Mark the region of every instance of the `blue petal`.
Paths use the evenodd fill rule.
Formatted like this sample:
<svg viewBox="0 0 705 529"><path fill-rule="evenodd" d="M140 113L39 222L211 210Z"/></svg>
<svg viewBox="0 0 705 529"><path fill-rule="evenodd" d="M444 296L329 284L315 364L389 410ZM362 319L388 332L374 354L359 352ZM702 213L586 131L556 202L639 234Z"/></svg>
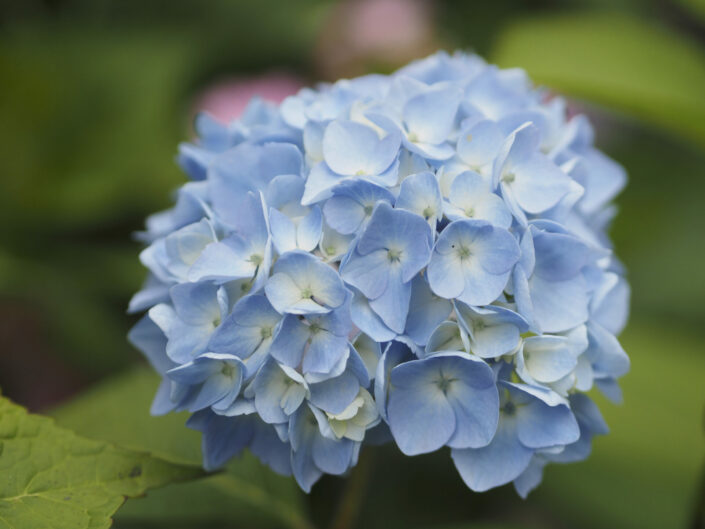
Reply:
<svg viewBox="0 0 705 529"><path fill-rule="evenodd" d="M472 307L460 302L456 302L455 307L459 322L469 335L472 352L483 358L495 358L512 352L518 347L520 340L520 334L528 331L528 325L525 319L512 311L499 306L477 307Z"/></svg>
<svg viewBox="0 0 705 529"><path fill-rule="evenodd" d="M320 162L313 166L306 180L304 193L301 200L301 205L310 205L326 199L332 196L332 190L338 185L345 180L345 177L333 172L325 162Z"/></svg>
<svg viewBox="0 0 705 529"><path fill-rule="evenodd" d="M451 302L433 294L424 278L420 274L413 279L408 314L405 326L405 332L418 346L425 346L434 329L449 316L453 308Z"/></svg>
<svg viewBox="0 0 705 529"><path fill-rule="evenodd" d="M276 362L270 359L262 367L254 379L253 388L255 397L254 402L256 409L262 420L270 424L284 423L303 401L306 391L304 387L288 376ZM289 397L286 401L287 409L282 405L285 396ZM298 405L292 399L298 395Z"/></svg>
<svg viewBox="0 0 705 529"><path fill-rule="evenodd" d="M399 149L400 139L398 134L389 134L381 139L373 129L365 125L351 121L337 120L330 123L326 129L323 138L323 155L328 166L335 172L342 175L378 175L390 166L396 157Z"/></svg>
<svg viewBox="0 0 705 529"><path fill-rule="evenodd" d="M328 331L320 330L311 337L309 349L307 351L303 363L302 368L305 373L329 374L334 368L348 352L348 342L346 336L337 336Z"/></svg>
<svg viewBox="0 0 705 529"><path fill-rule="evenodd" d="M269 426L258 423L257 424L250 448L251 452L276 472L281 475L288 476L292 474L290 453L291 451L288 443L282 442L276 433L275 429Z"/></svg>
<svg viewBox="0 0 705 529"><path fill-rule="evenodd" d="M552 281L547 281L540 277L534 275L529 281L529 286L535 321L536 326L544 332L561 332L577 326L588 320L588 305L589 299L584 279L581 275L571 280L558 282Z"/></svg>
<svg viewBox="0 0 705 529"><path fill-rule="evenodd" d="M266 339L272 336L276 327L281 319L281 315L275 311L265 296L261 295L249 295L240 299L233 308L231 313L214 332L209 343L209 348L216 352L228 352L243 358L249 357L262 343Z"/></svg>
<svg viewBox="0 0 705 529"><path fill-rule="evenodd" d="M496 226L503 228L509 228L512 222L512 216L501 198L490 190L489 183L477 173L467 171L457 175L451 185L449 199L452 205L446 208L448 217L452 220L463 218L472 218L480 220L485 220Z"/></svg>
<svg viewBox="0 0 705 529"><path fill-rule="evenodd" d="M310 209L312 210L306 216L299 221L296 231L296 243L298 248L310 252L314 250L318 244L322 234L323 218L320 207L316 206Z"/></svg>
<svg viewBox="0 0 705 529"><path fill-rule="evenodd" d="M358 289L369 299L375 299L384 293L388 286L391 271L390 262L387 249L380 249L369 253L364 256L355 251L350 256L349 260L341 265L340 275L344 281Z"/></svg>
<svg viewBox="0 0 705 529"><path fill-rule="evenodd" d="M387 416L391 431L400 450L407 455L415 455L434 451L447 443L456 429L456 419L453 407L437 383L439 373L436 365L425 360L416 360L401 364L391 371L391 386L389 392L389 402L387 406Z"/></svg>
<svg viewBox="0 0 705 529"><path fill-rule="evenodd" d="M288 251L297 249L297 241L296 226L291 219L276 209L272 208L269 214L269 219L272 236L272 241L278 253L282 254Z"/></svg>
<svg viewBox="0 0 705 529"><path fill-rule="evenodd" d="M278 312L282 313L286 312L294 314L324 313L343 304L346 297L346 290L337 272L332 268L310 254L299 251L292 251L281 256L273 268L273 274L265 286L265 291L269 300Z"/></svg>
<svg viewBox="0 0 705 529"><path fill-rule="evenodd" d="M202 281L206 280L222 282L253 277L264 257L265 248L253 246L252 241L244 239L235 233L222 241L212 243L205 247L203 251L187 272L189 281Z"/></svg>
<svg viewBox="0 0 705 529"><path fill-rule="evenodd" d="M128 334L128 339L130 343L142 352L148 360L151 365L158 373L163 374L176 365L166 354L166 348L167 340L163 332L148 315L144 315L132 328Z"/></svg>
<svg viewBox="0 0 705 529"><path fill-rule="evenodd" d="M254 421L248 417L227 417L216 415L208 410L204 410L192 416L186 423L188 427L203 432L202 441L203 462L205 470L214 470L220 468L229 460L240 453L251 441L254 434Z"/></svg>
<svg viewBox="0 0 705 529"><path fill-rule="evenodd" d="M344 182L333 189L333 196L327 200L323 208L326 220L331 227L343 234L350 234L357 231L371 215L375 205L380 200L392 203L394 199L393 195L386 189L375 184L362 180Z"/></svg>
<svg viewBox="0 0 705 529"><path fill-rule="evenodd" d="M442 215L442 199L438 182L435 175L429 172L424 172L408 176L402 181L399 194L395 206L397 208L408 210L428 220L431 224L432 228L435 228L436 222Z"/></svg>
<svg viewBox="0 0 705 529"><path fill-rule="evenodd" d="M431 254L432 236L432 230L422 217L406 211L394 209L386 202L380 202L376 207L368 224L358 243L357 250L362 255L382 249L398 253L397 258L401 264L403 273L402 278L404 282L408 282L427 264Z"/></svg>
<svg viewBox="0 0 705 529"><path fill-rule="evenodd" d="M537 487L541 483L543 476L543 471L546 461L543 459L534 456L528 466L521 475L518 476L514 481L514 485L515 489L520 496L525 499L531 491Z"/></svg>
<svg viewBox="0 0 705 529"><path fill-rule="evenodd" d="M272 341L269 353L272 357L284 364L294 368L298 367L301 362L306 344L311 336L309 327L300 321L296 315L287 314L284 318Z"/></svg>
<svg viewBox="0 0 705 529"><path fill-rule="evenodd" d="M389 272L389 278L386 289L383 294L369 302L370 308L381 318L385 325L394 331L400 334L404 332L408 312L411 293L411 282L403 283L401 267L394 267Z"/></svg>
<svg viewBox="0 0 705 529"><path fill-rule="evenodd" d="M432 357L442 359L442 366L441 370L443 377L452 381L447 389L446 394L456 416L456 429L448 443L451 448L475 448L486 446L492 439L497 428L499 413L499 398L493 371L485 362L469 355L458 353L445 353Z"/></svg>
<svg viewBox="0 0 705 529"><path fill-rule="evenodd" d="M448 138L454 123L461 95L460 91L455 87L439 87L427 89L422 93L411 98L405 103L403 110L403 118L409 132L413 137L412 141L437 145L442 143Z"/></svg>
<svg viewBox="0 0 705 529"><path fill-rule="evenodd" d="M170 289L170 293L174 306L174 308L180 319L186 323L193 325L199 325L211 323L220 318L221 312L217 297L218 286L208 283L183 283L174 286Z"/></svg>
<svg viewBox="0 0 705 529"><path fill-rule="evenodd" d="M595 322L590 322L588 326L589 348L587 353L589 357L593 359L593 369L598 377L603 378L616 378L624 375L629 371L630 365L629 358L615 336Z"/></svg>
<svg viewBox="0 0 705 529"><path fill-rule="evenodd" d="M569 444L577 441L580 435L579 428L575 417L567 405L550 406L540 400L536 399L518 408L517 413L517 429L519 439L524 446L537 449Z"/></svg>
<svg viewBox="0 0 705 529"><path fill-rule="evenodd" d="M242 207L247 199L247 193L253 191L264 191L271 180L278 175L301 174L303 159L300 151L295 145L288 143L268 143L261 145L243 143L218 155L209 168L210 196L215 211L224 222L236 226L242 221Z"/></svg>
<svg viewBox="0 0 705 529"><path fill-rule="evenodd" d="M459 156L466 164L472 168L477 169L493 161L500 149L504 141L504 136L495 122L490 120L483 119L463 129L459 137L457 145L457 151Z"/></svg>
<svg viewBox="0 0 705 529"><path fill-rule="evenodd" d="M292 469L295 478L300 487L306 492L310 492L311 486L321 477L322 472L315 464L313 458L313 442L315 437L320 435L317 427L315 423L312 424L312 413L307 406L302 406L292 417L289 423L289 436L292 449L291 459Z"/></svg>
<svg viewBox="0 0 705 529"><path fill-rule="evenodd" d="M358 380L354 374L350 371L346 371L341 375L322 382L310 385L310 402L322 410L332 414L338 414L345 410L352 402L359 393L360 385Z"/></svg>
<svg viewBox="0 0 705 529"><path fill-rule="evenodd" d="M351 306L351 317L353 322L357 327L376 341L381 343L391 340L396 336L395 332L387 327L381 319L371 308L368 300L364 295L355 290Z"/></svg>
<svg viewBox="0 0 705 529"><path fill-rule="evenodd" d="M374 397L381 417L388 422L387 409L387 404L390 387L390 379L392 369L403 362L414 359L408 346L401 342L393 341L388 344L386 349L380 358L375 376L374 393Z"/></svg>
<svg viewBox="0 0 705 529"><path fill-rule="evenodd" d="M538 232L533 235L536 259L535 273L544 279L551 281L562 281L570 279L578 275L583 267L588 264L592 252L582 241L570 235L558 233Z"/></svg>
<svg viewBox="0 0 705 529"><path fill-rule="evenodd" d="M478 492L482 492L510 482L517 478L528 466L534 451L525 447L518 439L516 419L512 417L501 417L496 433L490 444L482 448L476 449L452 449L451 455L455 465L463 480L471 490Z"/></svg>

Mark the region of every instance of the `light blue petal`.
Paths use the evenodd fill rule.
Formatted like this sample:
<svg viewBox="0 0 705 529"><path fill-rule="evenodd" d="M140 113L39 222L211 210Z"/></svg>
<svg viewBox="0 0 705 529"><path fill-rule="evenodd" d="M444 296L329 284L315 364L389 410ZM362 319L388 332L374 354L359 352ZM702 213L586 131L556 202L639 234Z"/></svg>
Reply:
<svg viewBox="0 0 705 529"><path fill-rule="evenodd" d="M402 181L399 194L395 206L396 208L405 209L428 220L435 230L436 221L442 216L442 199L437 178L433 173L426 172L410 175Z"/></svg>
<svg viewBox="0 0 705 529"><path fill-rule="evenodd" d="M454 123L461 95L460 91L454 86L443 87L439 87L427 89L422 93L411 98L405 103L402 113L411 141L437 145L442 143L448 138Z"/></svg>
<svg viewBox="0 0 705 529"><path fill-rule="evenodd" d="M529 330L526 320L511 310L496 306L480 307L472 307L460 302L456 302L455 307L459 322L469 335L472 352L483 358L495 358L512 352L518 347L520 340L520 334Z"/></svg>
<svg viewBox="0 0 705 529"><path fill-rule="evenodd" d="M434 451L447 443L456 429L456 418L452 406L437 382L438 376L437 366L424 360L416 360L400 364L392 370L387 409L387 416L391 431L400 450L407 455L415 455Z"/></svg>
<svg viewBox="0 0 705 529"><path fill-rule="evenodd" d="M211 202L220 219L233 226L238 226L242 221L242 208L246 206L248 192L264 191L271 180L278 175L302 174L303 158L300 151L295 145L288 143L266 143L262 145L251 144L246 142L224 152L216 157L209 169L208 174Z"/></svg>
<svg viewBox="0 0 705 529"><path fill-rule="evenodd" d="M160 375L177 365L166 356L166 348L167 340L163 332L151 318L149 315L145 315L132 327L128 334L128 339L132 345L142 352L152 366Z"/></svg>
<svg viewBox="0 0 705 529"><path fill-rule="evenodd" d="M442 364L441 372L444 377L451 380L446 395L452 407L456 417L456 428L448 443L451 448L478 448L487 445L492 439L497 428L499 413L499 398L493 371L485 362L469 355L458 353L444 353L433 357L441 360Z"/></svg>
<svg viewBox="0 0 705 529"><path fill-rule="evenodd" d="M221 282L254 277L259 264L263 261L265 247L254 247L251 242L235 234L222 241L212 243L205 247L203 251L187 272L189 281L203 281L207 280Z"/></svg>
<svg viewBox="0 0 705 529"><path fill-rule="evenodd" d="M504 136L496 123L490 120L483 119L474 123L463 129L458 139L457 148L458 155L466 164L472 168L477 169L493 161L500 149L504 141Z"/></svg>
<svg viewBox="0 0 705 529"><path fill-rule="evenodd" d="M228 417L217 415L208 410L202 410L191 417L186 423L188 427L203 432L202 441L203 462L205 470L214 470L220 468L229 460L240 453L250 442L253 436L255 420L247 416L235 417Z"/></svg>
<svg viewBox="0 0 705 529"><path fill-rule="evenodd" d="M539 232L533 235L536 259L535 273L547 281L563 281L574 278L589 261L592 256L590 249L581 241L570 235L558 233Z"/></svg>
<svg viewBox="0 0 705 529"><path fill-rule="evenodd" d="M401 267L397 266L390 269L387 287L382 295L369 301L369 307L381 318L385 325L399 334L404 332L408 312L411 293L411 282L402 283L402 271Z"/></svg>
<svg viewBox="0 0 705 529"><path fill-rule="evenodd" d="M403 273L402 277L404 282L408 282L427 264L431 254L432 230L422 217L403 210L393 209L387 202L379 202L376 207L368 224L358 243L357 250L362 255L382 249L395 253L402 266Z"/></svg>
<svg viewBox="0 0 705 529"><path fill-rule="evenodd" d="M563 336L542 335L530 337L524 340L522 351L523 362L531 377L538 382L543 383L555 382L567 375L577 366L577 357L581 351L574 352L568 338Z"/></svg>
<svg viewBox="0 0 705 529"><path fill-rule="evenodd" d="M344 195L334 195L326 201L323 210L328 224L339 233L344 234L350 234L354 233L361 227L367 216L364 206L352 198ZM364 181L358 181L360 184Z"/></svg>
<svg viewBox="0 0 705 529"><path fill-rule="evenodd" d="M509 228L512 222L512 215L505 205L503 200L497 195L490 191L489 184L483 177L476 173L466 171L457 175L451 185L449 199L452 205L446 208L447 214L452 221L461 218L470 218L487 221L496 226L503 228Z"/></svg>
<svg viewBox="0 0 705 529"><path fill-rule="evenodd" d="M594 322L589 322L588 329L589 347L587 353L589 358L593 359L593 369L597 377L604 378L616 378L624 375L629 371L630 365L629 358L615 336L598 324Z"/></svg>
<svg viewBox="0 0 705 529"><path fill-rule="evenodd" d="M301 362L306 344L311 336L309 327L300 321L298 317L289 313L283 319L279 328L274 336L269 352L271 356L285 365L294 368L298 367Z"/></svg>
<svg viewBox="0 0 705 529"><path fill-rule="evenodd" d="M462 351L469 352L469 343L461 328L456 321L446 321L438 325L434 330L429 338L425 348L426 356L436 352L449 351Z"/></svg>
<svg viewBox="0 0 705 529"><path fill-rule="evenodd" d="M423 276L419 275L412 280L411 296L409 304L409 310L405 326L405 332L418 346L425 346L434 329L441 323L447 319L453 308L450 301L434 295Z"/></svg>
<svg viewBox="0 0 705 529"><path fill-rule="evenodd" d="M531 491L537 487L541 483L543 476L543 470L546 464L546 460L534 456L525 471L513 481L515 489L520 496L525 499Z"/></svg>
<svg viewBox="0 0 705 529"><path fill-rule="evenodd" d="M580 276L570 280L557 282L545 280L535 275L529 281L529 287L534 313L535 325L544 332L561 332L577 326L588 320L588 305L589 299L584 279Z"/></svg>
<svg viewBox="0 0 705 529"><path fill-rule="evenodd" d="M515 179L510 185L514 196L522 209L528 213L535 214L543 212L556 205L571 189L571 180L566 174L545 156L536 153L527 160L512 168Z"/></svg>
<svg viewBox="0 0 705 529"><path fill-rule="evenodd" d="M377 202L381 200L390 203L394 202L394 196L385 188L364 180L355 180L341 183L333 191L333 197L328 200L323 208L328 224L342 234L350 234L358 230L371 215Z"/></svg>
<svg viewBox="0 0 705 529"><path fill-rule="evenodd" d="M435 294L446 299L452 299L458 297L463 291L465 287L465 281L463 264L460 258L455 254L451 254L441 255L436 249L433 253L427 268L427 275L430 287ZM441 242L443 236L442 232L437 243L437 249Z"/></svg>
<svg viewBox="0 0 705 529"><path fill-rule="evenodd" d="M326 163L335 173L343 175L378 175L388 168L396 157L399 149L400 139L399 135L391 133L381 139L373 129L367 126L356 122L341 120L337 120L330 123L326 129L323 138L323 153Z"/></svg>
<svg viewBox="0 0 705 529"><path fill-rule="evenodd" d="M352 253L349 260L341 265L340 275L344 281L358 289L369 299L375 299L384 293L388 286L391 272L390 262L387 250L381 249L362 255L356 252Z"/></svg>
<svg viewBox="0 0 705 529"><path fill-rule="evenodd" d="M325 162L320 162L313 166L306 180L304 193L301 200L301 205L311 205L331 197L333 188L345 180L345 176L342 176L332 171Z"/></svg>
<svg viewBox="0 0 705 529"><path fill-rule="evenodd" d="M321 238L323 221L321 210L318 206L314 206L311 210L304 218L299 221L296 231L296 237L297 247L305 251L310 252L314 250L318 244Z"/></svg>
<svg viewBox="0 0 705 529"><path fill-rule="evenodd" d="M292 251L281 256L273 268L274 273L265 286L265 291L269 300L277 311L295 314L324 313L343 304L346 297L346 290L339 275L335 270L312 255L301 251Z"/></svg>
<svg viewBox="0 0 705 529"><path fill-rule="evenodd" d="M209 343L209 348L216 352L225 352L233 354L242 358L246 358L253 354L266 338L272 336L278 323L281 319L281 315L273 308L265 296L261 295L249 295L240 299L235 305L231 313L214 332Z"/></svg>
<svg viewBox="0 0 705 529"><path fill-rule="evenodd" d="M326 331L319 331L311 337L310 345L305 355L302 367L304 373L329 374L334 368L348 352L348 344L347 337L340 337Z"/></svg>
<svg viewBox="0 0 705 529"><path fill-rule="evenodd" d="M307 208L301 205L300 201L304 191L305 181L302 177L297 174L282 174L273 178L269 183L266 189L265 196L265 202L270 208L274 208L289 216L299 216L303 215L307 212Z"/></svg>
<svg viewBox="0 0 705 529"><path fill-rule="evenodd" d="M368 299L362 294L359 291L355 290L350 310L353 323L361 330L377 342L382 343L393 339L397 335L394 331L388 328L377 314L371 309Z"/></svg>
<svg viewBox="0 0 705 529"><path fill-rule="evenodd" d="M332 414L338 414L344 411L352 402L357 397L360 387L359 381L353 373L349 371L345 371L342 375L322 382L310 385L310 402L314 405L322 410Z"/></svg>
<svg viewBox="0 0 705 529"><path fill-rule="evenodd" d="M259 458L261 462L267 465L280 475L288 476L292 474L290 453L291 451L288 443L282 442L278 436L275 429L261 423L256 423L254 436L250 447L250 451Z"/></svg>
<svg viewBox="0 0 705 529"><path fill-rule="evenodd" d="M175 277L185 277L189 271L189 267L197 260L206 246L215 241L216 239L213 227L208 219L203 219L196 223L185 226L167 236L164 240L165 262L163 263L165 268Z"/></svg>
<svg viewBox="0 0 705 529"><path fill-rule="evenodd" d="M312 413L307 406L302 406L292 417L289 423L289 436L292 448L291 461L292 470L295 478L300 487L306 492L310 492L311 486L321 477L322 471L315 465L312 454L314 438L320 436L317 426L311 423Z"/></svg>
<svg viewBox="0 0 705 529"><path fill-rule="evenodd" d="M496 433L490 444L482 448L476 449L452 449L451 454L454 463L463 480L471 490L478 492L482 492L510 482L517 478L528 467L534 451L525 447L518 439L516 417L500 417Z"/></svg>
<svg viewBox="0 0 705 529"><path fill-rule="evenodd" d="M414 358L408 346L401 342L395 341L391 341L387 346L378 363L377 370L375 375L374 394L374 398L380 415L384 420L388 422L387 409L387 404L390 387L390 381L392 369L398 365Z"/></svg>
<svg viewBox="0 0 705 529"><path fill-rule="evenodd" d="M277 209L271 208L269 215L269 219L272 236L272 241L278 253L282 254L288 251L297 249L297 230L296 226L292 220Z"/></svg>
<svg viewBox="0 0 705 529"><path fill-rule="evenodd" d="M517 409L517 430L519 439L524 446L536 449L569 444L578 440L580 436L579 428L575 417L567 405L550 406L539 400L534 400Z"/></svg>
<svg viewBox="0 0 705 529"><path fill-rule="evenodd" d="M282 398L287 392L291 386L296 384L295 380L290 379L279 366L276 361L270 360L264 363L262 367L254 379L253 386L255 398L254 403L257 411L262 420L271 424L283 423L289 420L289 416L284 411L282 407Z"/></svg>

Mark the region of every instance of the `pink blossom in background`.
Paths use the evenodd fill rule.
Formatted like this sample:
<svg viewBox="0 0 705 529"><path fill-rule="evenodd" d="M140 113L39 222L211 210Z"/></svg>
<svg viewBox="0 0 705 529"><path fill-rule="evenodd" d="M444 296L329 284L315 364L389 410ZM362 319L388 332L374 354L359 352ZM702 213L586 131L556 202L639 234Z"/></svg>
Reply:
<svg viewBox="0 0 705 529"><path fill-rule="evenodd" d="M323 25L324 29L320 36L317 49L317 63L324 76L330 78L347 77L366 72L370 65L395 68L413 59L430 53L439 47L434 35L434 13L433 2L426 0L344 0L334 8Z"/></svg>
<svg viewBox="0 0 705 529"><path fill-rule="evenodd" d="M295 76L285 73L275 72L253 77L236 77L228 78L215 82L204 90L197 98L195 106L196 113L206 111L218 120L224 122L228 122L240 116L252 98L256 96L268 102L279 103L288 96L297 92L304 84Z"/></svg>

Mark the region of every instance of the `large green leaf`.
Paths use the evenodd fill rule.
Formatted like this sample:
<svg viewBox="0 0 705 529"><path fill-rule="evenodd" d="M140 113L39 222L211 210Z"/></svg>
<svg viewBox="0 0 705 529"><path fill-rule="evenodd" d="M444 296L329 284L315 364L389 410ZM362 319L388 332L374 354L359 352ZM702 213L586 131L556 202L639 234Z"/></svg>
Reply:
<svg viewBox="0 0 705 529"><path fill-rule="evenodd" d="M117 523L160 522L172 526L180 524L236 523L238 527L277 527L306 528L310 526L304 514L302 494L292 479L276 475L248 452L228 465L226 472L194 483L181 484L164 489L142 500L129 502L119 513ZM87 436L110 440L135 449L146 450L170 461L200 464L200 434L183 426L188 415L184 413L155 417L149 415L149 406L158 384L158 377L148 368L139 368L103 383L53 413L60 424L66 425Z"/></svg>
<svg viewBox="0 0 705 529"><path fill-rule="evenodd" d="M498 37L493 57L501 66L525 68L535 81L571 95L588 99L613 107L680 134L701 144L705 143L705 55L700 49L685 38L621 14L575 14L524 19L508 26Z"/></svg>
<svg viewBox="0 0 705 529"><path fill-rule="evenodd" d="M109 527L112 523L110 518L122 504L125 498L144 494L149 489L173 482L196 478L204 474L199 468L171 463L142 452L136 452L104 442L85 439L68 430L56 426L51 419L37 415L28 414L26 410L0 396L0 503L0 529L69 529Z"/></svg>

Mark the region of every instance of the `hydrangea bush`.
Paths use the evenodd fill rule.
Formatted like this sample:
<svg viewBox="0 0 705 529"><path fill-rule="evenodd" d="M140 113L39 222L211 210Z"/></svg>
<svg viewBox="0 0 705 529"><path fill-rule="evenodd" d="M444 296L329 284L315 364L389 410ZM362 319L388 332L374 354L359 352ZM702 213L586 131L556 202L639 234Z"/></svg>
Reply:
<svg viewBox="0 0 705 529"><path fill-rule="evenodd" d="M610 202L626 183L623 169L593 146L593 131L584 115L568 117L565 100L533 87L522 69L501 70L472 55L439 53L388 75L371 75L299 91L277 107L254 100L240 120L224 125L203 114L197 120L198 141L180 147L179 162L191 180L180 188L174 208L148 218L141 261L150 271L145 287L131 300L130 311L148 311L129 334L164 379L151 406L154 415L183 410L193 413L187 425L202 432L205 468L214 469L247 448L278 473L292 474L305 492L325 473L342 475L355 465L363 443L394 442L406 456L447 448L461 477L472 490L483 491L512 481L522 497L540 482L544 465L587 458L593 436L608 432L597 407L585 393L595 387L614 400L621 398L616 379L628 371L629 360L616 338L627 318L629 289L605 231L615 211Z"/></svg>

